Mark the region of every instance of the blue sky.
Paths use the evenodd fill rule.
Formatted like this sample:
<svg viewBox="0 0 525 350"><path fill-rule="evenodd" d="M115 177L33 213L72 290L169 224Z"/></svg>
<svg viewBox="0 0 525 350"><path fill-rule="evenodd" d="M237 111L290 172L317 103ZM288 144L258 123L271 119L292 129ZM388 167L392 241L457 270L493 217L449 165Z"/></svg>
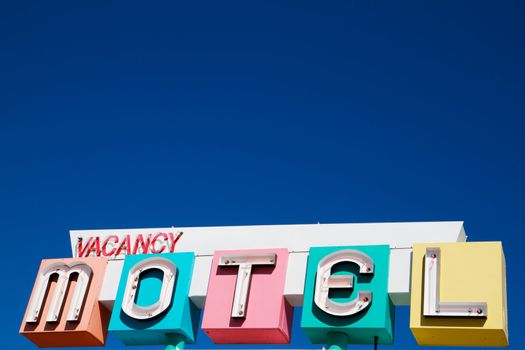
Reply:
<svg viewBox="0 0 525 350"><path fill-rule="evenodd" d="M37 2L1 1L0 6L0 209L3 260L11 269L0 291L4 307L2 326L2 349L34 349L18 332L40 259L69 256L68 229L304 223L463 220L471 241L503 241L507 264L511 348L525 348L520 291L524 201L525 27L525 2L515 1L358 2L210 1L166 2L69 1ZM395 345L382 348L413 349L417 347L408 328L408 310L401 308L397 312ZM124 348L116 340L109 338L108 349Z"/></svg>

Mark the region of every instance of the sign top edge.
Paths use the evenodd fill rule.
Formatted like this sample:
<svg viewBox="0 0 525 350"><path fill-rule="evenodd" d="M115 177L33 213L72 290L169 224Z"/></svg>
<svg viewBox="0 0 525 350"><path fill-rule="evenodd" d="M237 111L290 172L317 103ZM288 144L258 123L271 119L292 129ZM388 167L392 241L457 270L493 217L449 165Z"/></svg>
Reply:
<svg viewBox="0 0 525 350"><path fill-rule="evenodd" d="M222 229L231 228L240 229L244 228L249 229L254 229L284 227L302 227L325 226L364 226L387 225L456 225L460 227L464 225L464 221L415 221L413 222L379 222L357 223L325 223L303 224L271 224L249 225L210 226L188 226L180 227L176 226L129 228L114 228L92 229L73 229L69 230L70 234L77 233L92 232L96 231L101 232L105 231L110 232L129 231L160 230L176 230L178 231L198 229Z"/></svg>

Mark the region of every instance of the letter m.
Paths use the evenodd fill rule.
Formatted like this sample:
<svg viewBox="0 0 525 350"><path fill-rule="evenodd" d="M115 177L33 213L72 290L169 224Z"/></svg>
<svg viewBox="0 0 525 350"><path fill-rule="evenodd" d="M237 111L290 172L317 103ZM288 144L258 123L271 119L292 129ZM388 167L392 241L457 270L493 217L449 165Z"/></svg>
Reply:
<svg viewBox="0 0 525 350"><path fill-rule="evenodd" d="M79 322L80 314L87 293L87 289L92 275L92 270L86 263L79 261L69 263L57 262L49 265L43 268L38 275L34 295L27 314L26 323L38 323L40 314L43 309L44 301L50 288L51 278L55 275L59 276L51 300L46 318L46 322L59 322L59 318L63 305L68 285L73 275L78 274L77 282L73 294L67 315L67 321Z"/></svg>

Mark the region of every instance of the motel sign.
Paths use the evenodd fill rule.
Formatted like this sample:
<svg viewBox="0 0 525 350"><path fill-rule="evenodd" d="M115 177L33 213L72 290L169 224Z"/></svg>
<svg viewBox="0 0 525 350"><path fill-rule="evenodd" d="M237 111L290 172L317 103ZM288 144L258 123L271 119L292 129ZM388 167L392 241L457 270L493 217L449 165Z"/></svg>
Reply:
<svg viewBox="0 0 525 350"><path fill-rule="evenodd" d="M195 343L198 326L215 344L290 344L294 307L302 307L301 330L312 343L335 348L344 348L349 344L392 344L394 340L393 328L396 306L410 305L410 329L419 345L463 346L508 346L505 259L501 242L468 242L462 222L421 222L409 223L334 224L208 227L70 231L72 257L42 260L19 332L41 348L59 347L104 346L108 332L126 345L164 345L168 349L182 349L185 344Z"/></svg>

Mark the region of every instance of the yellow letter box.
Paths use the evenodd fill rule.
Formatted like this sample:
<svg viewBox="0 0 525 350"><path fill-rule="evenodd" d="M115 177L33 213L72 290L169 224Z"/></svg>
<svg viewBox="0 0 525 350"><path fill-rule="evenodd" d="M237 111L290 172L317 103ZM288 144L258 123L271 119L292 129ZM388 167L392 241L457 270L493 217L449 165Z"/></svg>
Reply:
<svg viewBox="0 0 525 350"><path fill-rule="evenodd" d="M417 244L413 245L410 320L410 328L419 345L462 346L508 346L505 259L501 242L473 242L471 243L453 243Z"/></svg>

